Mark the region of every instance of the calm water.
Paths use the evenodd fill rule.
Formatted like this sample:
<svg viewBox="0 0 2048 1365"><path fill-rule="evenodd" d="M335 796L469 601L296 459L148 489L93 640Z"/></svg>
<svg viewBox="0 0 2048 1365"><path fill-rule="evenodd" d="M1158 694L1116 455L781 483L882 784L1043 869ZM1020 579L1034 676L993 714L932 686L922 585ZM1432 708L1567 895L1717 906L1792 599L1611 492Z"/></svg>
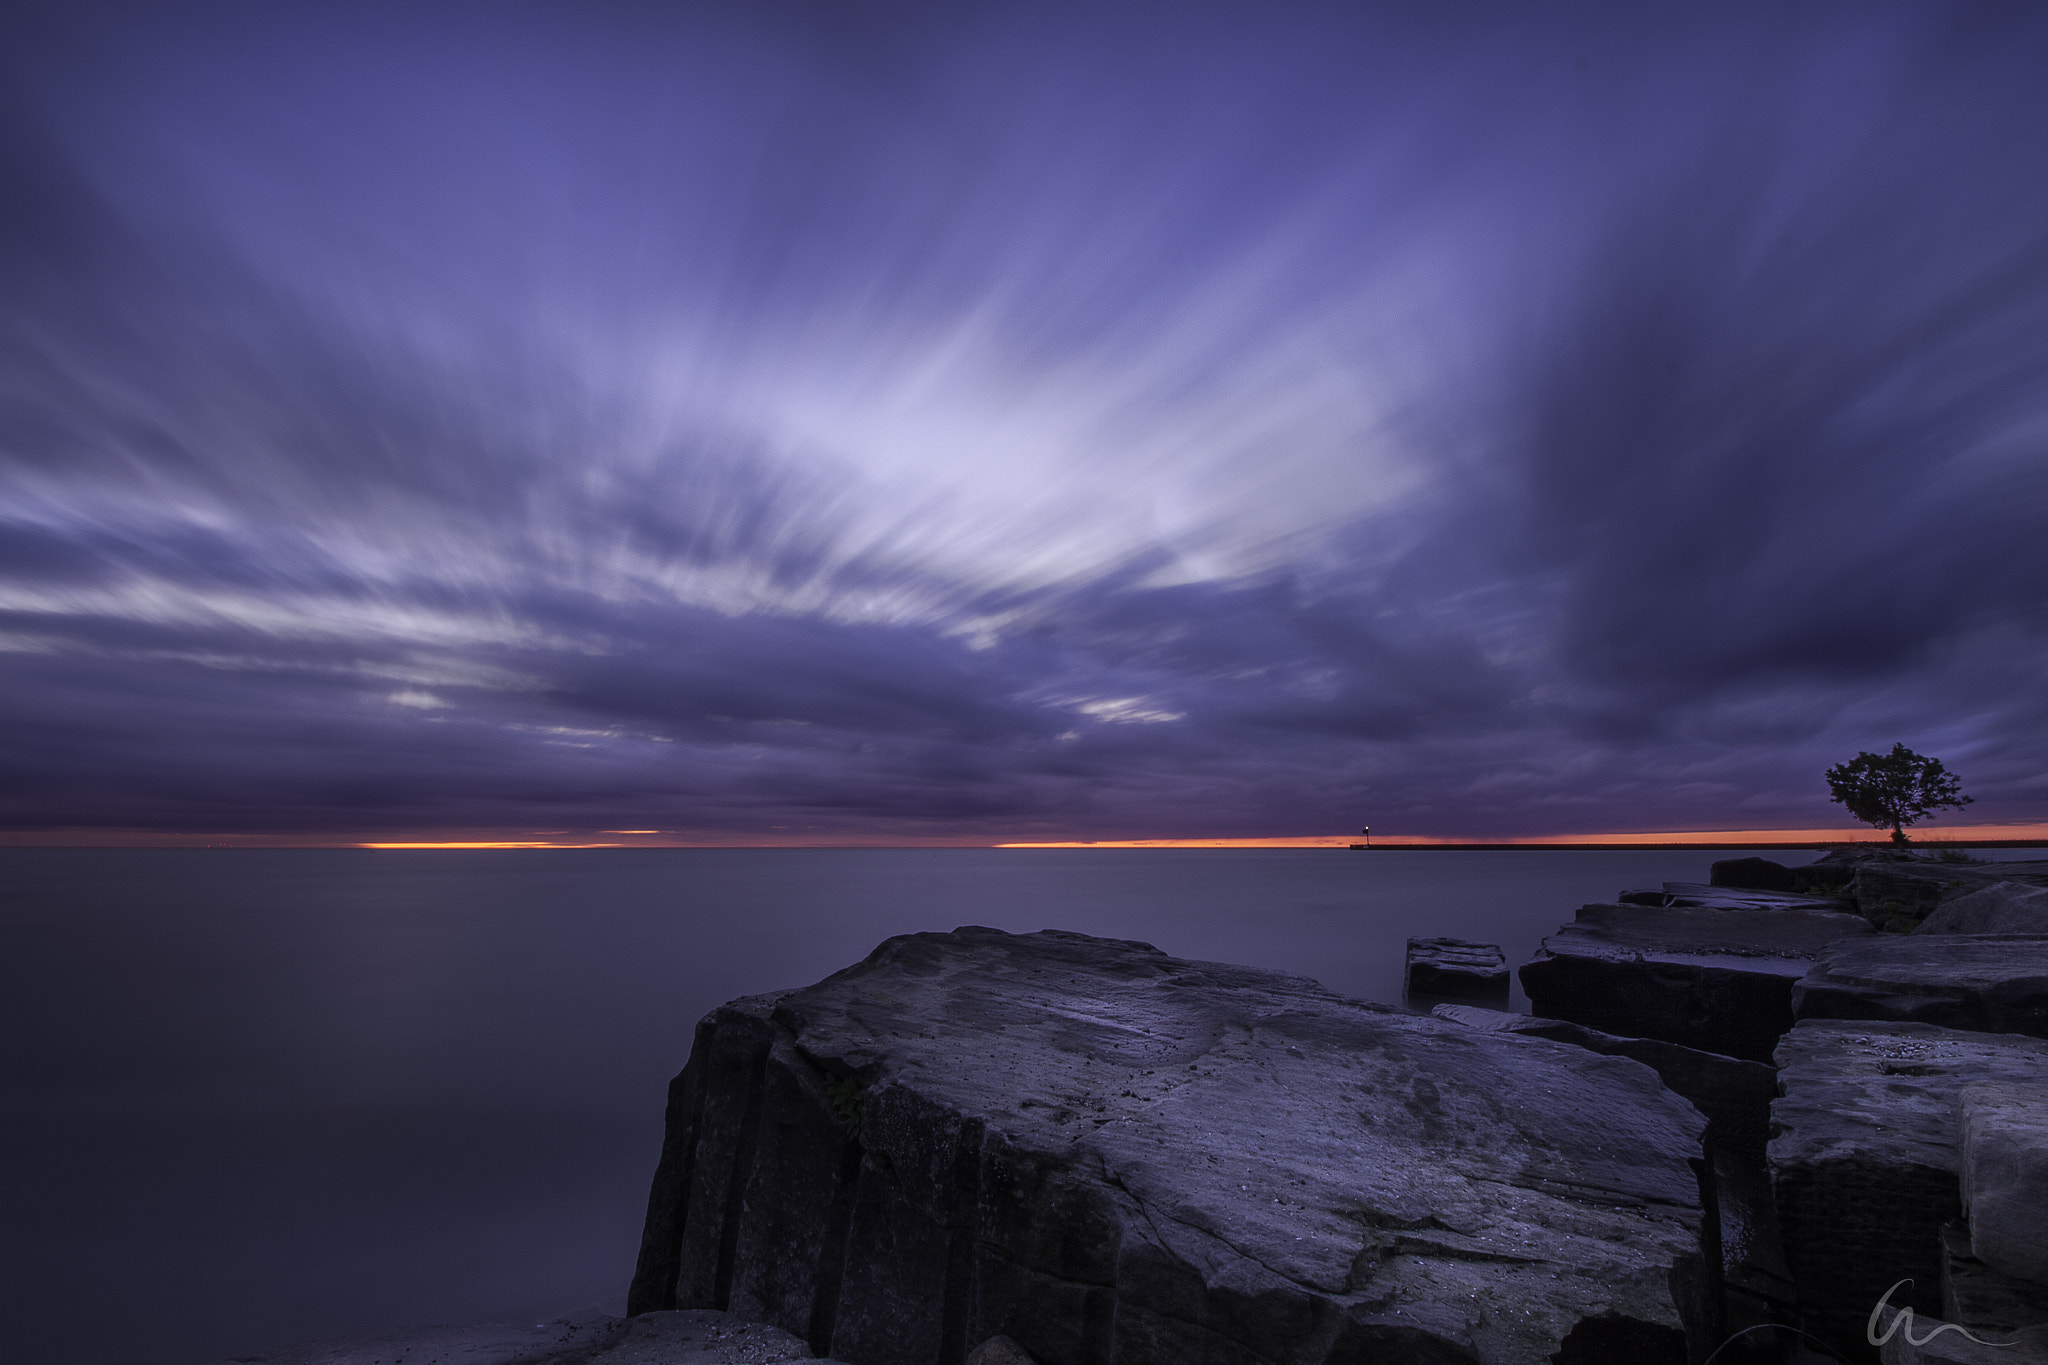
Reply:
<svg viewBox="0 0 2048 1365"><path fill-rule="evenodd" d="M192 1364L315 1337L434 1322L534 1318L623 1297L659 1140L665 1083L684 1061L694 1020L725 998L811 982L862 957L884 936L975 923L1021 932L1050 926L1152 942L1175 954L1301 971L1346 994L1398 1001L1404 939L1437 933L1502 944L1517 964L1581 903L1664 880L1704 880L1715 853L1222 851L9 851L0 851L0 1026L4 1026L4 1317L7 1365Z"/></svg>

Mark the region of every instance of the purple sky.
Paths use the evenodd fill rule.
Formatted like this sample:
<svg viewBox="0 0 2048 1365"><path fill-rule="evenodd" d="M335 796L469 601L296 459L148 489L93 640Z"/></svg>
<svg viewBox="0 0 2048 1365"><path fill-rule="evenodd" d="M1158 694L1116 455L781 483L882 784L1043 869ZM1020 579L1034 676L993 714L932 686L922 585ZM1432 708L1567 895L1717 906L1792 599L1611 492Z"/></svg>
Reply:
<svg viewBox="0 0 2048 1365"><path fill-rule="evenodd" d="M961 839L1375 833L1465 836L1844 823L1819 778L1827 764L1903 739L1963 774L1974 823L2048 817L2048 10L2025 4L884 5L880 4L103 4L12 4L0 26L0 828L314 833L662 829L690 838Z"/></svg>

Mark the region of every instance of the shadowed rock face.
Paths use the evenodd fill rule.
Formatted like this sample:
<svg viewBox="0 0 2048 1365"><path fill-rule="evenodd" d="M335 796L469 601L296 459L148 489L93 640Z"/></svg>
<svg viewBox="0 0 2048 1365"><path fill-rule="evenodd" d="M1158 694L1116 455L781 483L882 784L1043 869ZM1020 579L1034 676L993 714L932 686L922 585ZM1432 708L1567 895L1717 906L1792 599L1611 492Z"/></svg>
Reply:
<svg viewBox="0 0 2048 1365"><path fill-rule="evenodd" d="M1792 987L1827 946L1843 939L1876 936L1858 916L1805 909L1728 909L1595 904L1582 907L1574 922L1545 940L1537 957L1519 969L1533 1013L1613 1034L1657 1039L1689 1048L1764 1062L1793 1021Z"/></svg>
<svg viewBox="0 0 2048 1365"><path fill-rule="evenodd" d="M890 939L864 962L807 989L735 1002L707 1016L676 1086L631 1307L724 1306L786 1327L854 1365L953 1365L978 1341L1005 1334L1046 1365L1331 1365L1370 1361L1681 1361L1699 1296L1698 1114L1638 1063L1568 1048L1540 1047L1333 995L1303 977L1171 958L1146 945L1050 931L1022 936L968 929Z"/></svg>
<svg viewBox="0 0 2048 1365"><path fill-rule="evenodd" d="M2005 881L1946 900L1912 933L1920 935L1945 934L2019 934L2048 935L2048 888L2015 881Z"/></svg>
<svg viewBox="0 0 2048 1365"><path fill-rule="evenodd" d="M1793 991L1794 1012L1801 1018L1912 1020L1952 1028L2048 1037L2048 936L1886 935L1831 945Z"/></svg>
<svg viewBox="0 0 2048 1365"><path fill-rule="evenodd" d="M1855 1356L1872 1355L1862 1344L1866 1317L1891 1285L1910 1276L1915 1283L1892 1294L1892 1304L1937 1317L1942 1311L1942 1225L1961 1213L1957 1108L1965 1085L1988 1080L2038 1085L2048 1078L2048 1041L2018 1036L1963 1032L1922 1023L1801 1020L1777 1049L1782 1097L1771 1106L1775 1130L1769 1154L1784 1246L1812 1327Z"/></svg>

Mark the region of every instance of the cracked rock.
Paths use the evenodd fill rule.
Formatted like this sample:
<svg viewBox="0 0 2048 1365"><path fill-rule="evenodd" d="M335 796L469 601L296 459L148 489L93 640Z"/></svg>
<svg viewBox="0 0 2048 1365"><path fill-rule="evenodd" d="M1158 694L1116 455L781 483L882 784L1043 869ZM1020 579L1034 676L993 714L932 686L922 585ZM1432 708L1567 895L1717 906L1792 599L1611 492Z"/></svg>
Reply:
<svg viewBox="0 0 2048 1365"><path fill-rule="evenodd" d="M1049 931L1024 936L974 928L889 939L863 962L806 989L736 1001L706 1016L672 1098L631 1307L722 1306L777 1324L852 1365L940 1365L999 1335L1043 1365L1335 1365L1362 1360L1676 1362L1703 1351L1697 1112L1635 1061L1491 1034L1333 994L1302 976L1172 958L1148 945Z"/></svg>

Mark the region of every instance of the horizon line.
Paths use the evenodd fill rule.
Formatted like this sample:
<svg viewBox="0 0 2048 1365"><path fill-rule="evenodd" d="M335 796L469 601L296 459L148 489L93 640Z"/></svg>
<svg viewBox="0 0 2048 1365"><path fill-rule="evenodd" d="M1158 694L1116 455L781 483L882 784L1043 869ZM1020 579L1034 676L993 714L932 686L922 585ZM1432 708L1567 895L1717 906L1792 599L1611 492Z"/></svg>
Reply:
<svg viewBox="0 0 2048 1365"><path fill-rule="evenodd" d="M1367 840L1363 835L1298 835L1086 840L830 840L694 839L664 830L645 829L592 831L597 837L579 837L566 830L528 831L523 838L481 838L482 830L451 838L375 838L218 832L186 834L158 831L0 831L0 848L348 848L377 851L492 851L642 848L757 849L951 848L1030 849L1337 849L1364 848L1416 849L1669 848L1798 847L1889 842L1880 830L1810 827L1794 829L1716 829L1579 833L1499 838L1390 834ZM2048 822L2017 822L2006 824L1957 825L1923 831L1911 841L1914 846L1973 844L2048 844Z"/></svg>

